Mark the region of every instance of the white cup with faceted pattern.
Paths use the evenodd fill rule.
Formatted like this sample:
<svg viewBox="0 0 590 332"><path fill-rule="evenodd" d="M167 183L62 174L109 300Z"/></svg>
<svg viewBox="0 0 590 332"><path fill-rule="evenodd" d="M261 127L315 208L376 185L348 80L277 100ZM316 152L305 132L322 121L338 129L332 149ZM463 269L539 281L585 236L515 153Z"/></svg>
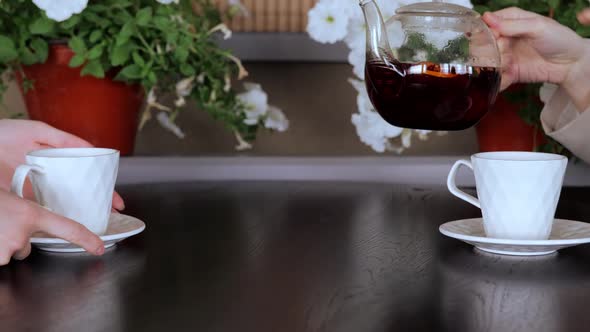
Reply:
<svg viewBox="0 0 590 332"><path fill-rule="evenodd" d="M119 151L111 149L95 148L56 148L33 151L26 155L26 164L19 166L16 170L12 180L11 191L23 198L23 187L27 178L30 178L37 201L40 205L55 213L71 219L80 223L97 235L103 235L106 231L112 207L112 199L118 171L119 159Z"/></svg>
<svg viewBox="0 0 590 332"><path fill-rule="evenodd" d="M487 237L502 239L527 240L546 240L550 235L568 161L565 156L547 153L525 152L487 152L471 155L471 161L465 160L459 160L452 167L447 180L447 186L451 193L461 199L481 209L482 213L484 229ZM466 166L474 172L478 199L458 189L456 183L456 174L461 166Z"/></svg>

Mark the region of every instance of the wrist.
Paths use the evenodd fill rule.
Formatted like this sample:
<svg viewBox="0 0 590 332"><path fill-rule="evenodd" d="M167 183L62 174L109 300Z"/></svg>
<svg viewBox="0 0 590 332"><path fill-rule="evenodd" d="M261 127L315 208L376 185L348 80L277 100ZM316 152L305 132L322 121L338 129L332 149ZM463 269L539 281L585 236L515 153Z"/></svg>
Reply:
<svg viewBox="0 0 590 332"><path fill-rule="evenodd" d="M579 112L584 112L590 108L590 39L583 39L583 50L580 58L570 68L567 76L563 83L561 84L565 91L569 96Z"/></svg>

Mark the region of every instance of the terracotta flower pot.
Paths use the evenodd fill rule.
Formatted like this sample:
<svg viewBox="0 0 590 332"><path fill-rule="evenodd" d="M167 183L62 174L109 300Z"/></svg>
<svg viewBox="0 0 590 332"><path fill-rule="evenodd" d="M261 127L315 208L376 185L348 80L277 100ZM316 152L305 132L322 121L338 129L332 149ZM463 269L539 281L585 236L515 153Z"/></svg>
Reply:
<svg viewBox="0 0 590 332"><path fill-rule="evenodd" d="M545 143L544 135L542 131L524 122L518 114L521 105L511 102L506 98L505 94L520 89L520 86L515 86L500 94L493 108L480 122L476 127L476 131L479 145L480 152L503 151L534 151L536 147Z"/></svg>
<svg viewBox="0 0 590 332"><path fill-rule="evenodd" d="M115 73L108 73L106 79L99 79L88 76L80 77L81 68L71 68L67 65L74 54L66 45L51 45L49 55L46 63L23 67L23 71L27 78L33 81L33 88L25 93L20 85L23 94L29 118L42 121L50 125L85 139L98 147L112 148L120 151L122 155L130 155L133 151L138 123L139 114L143 101L143 93L140 85L127 85L121 82L112 81ZM22 83L22 77L17 73L18 82Z"/></svg>

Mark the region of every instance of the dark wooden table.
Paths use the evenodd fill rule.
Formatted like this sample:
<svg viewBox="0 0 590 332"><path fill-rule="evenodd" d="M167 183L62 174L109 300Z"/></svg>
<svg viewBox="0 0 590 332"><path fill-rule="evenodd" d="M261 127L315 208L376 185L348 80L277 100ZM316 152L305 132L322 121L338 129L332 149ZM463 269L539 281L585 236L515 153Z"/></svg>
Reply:
<svg viewBox="0 0 590 332"><path fill-rule="evenodd" d="M437 227L445 221L478 216L478 211L447 193L446 188L418 188L380 184L275 182L204 183L125 186L118 189L127 199L127 213L143 218L149 226L145 232L120 244L101 258L78 255L60 255L35 252L29 259L0 268L0 331L139 331L251 331L255 332L324 331L590 331L590 246L571 247L551 257L522 259L479 254L467 245L440 235ZM564 189L557 217L590 221L590 188Z"/></svg>

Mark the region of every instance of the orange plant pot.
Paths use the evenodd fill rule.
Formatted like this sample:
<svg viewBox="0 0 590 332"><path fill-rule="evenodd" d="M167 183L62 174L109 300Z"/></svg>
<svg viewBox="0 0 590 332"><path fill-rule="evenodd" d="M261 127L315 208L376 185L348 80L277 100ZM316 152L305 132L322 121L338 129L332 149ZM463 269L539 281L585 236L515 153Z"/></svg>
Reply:
<svg viewBox="0 0 590 332"><path fill-rule="evenodd" d="M28 66L23 66L23 71L27 79L33 80L33 88L25 92L22 88L22 76L17 72L17 77L30 119L41 121L59 129L76 135L99 147L118 149L122 155L129 155L133 153L139 118L139 113L143 103L143 92L140 85L130 85L120 82L113 81L114 73L108 73L104 80L88 76L80 77L81 68L71 68L67 65L75 53L65 45L50 45L49 57L45 63Z"/></svg>
<svg viewBox="0 0 590 332"><path fill-rule="evenodd" d="M505 93L499 94L496 102L492 109L480 122L476 127L477 138L480 152L507 151L534 151L536 147L545 143L545 138L542 131L524 122L517 113L522 105L508 101L504 94L518 90L520 86L515 86L508 89Z"/></svg>

